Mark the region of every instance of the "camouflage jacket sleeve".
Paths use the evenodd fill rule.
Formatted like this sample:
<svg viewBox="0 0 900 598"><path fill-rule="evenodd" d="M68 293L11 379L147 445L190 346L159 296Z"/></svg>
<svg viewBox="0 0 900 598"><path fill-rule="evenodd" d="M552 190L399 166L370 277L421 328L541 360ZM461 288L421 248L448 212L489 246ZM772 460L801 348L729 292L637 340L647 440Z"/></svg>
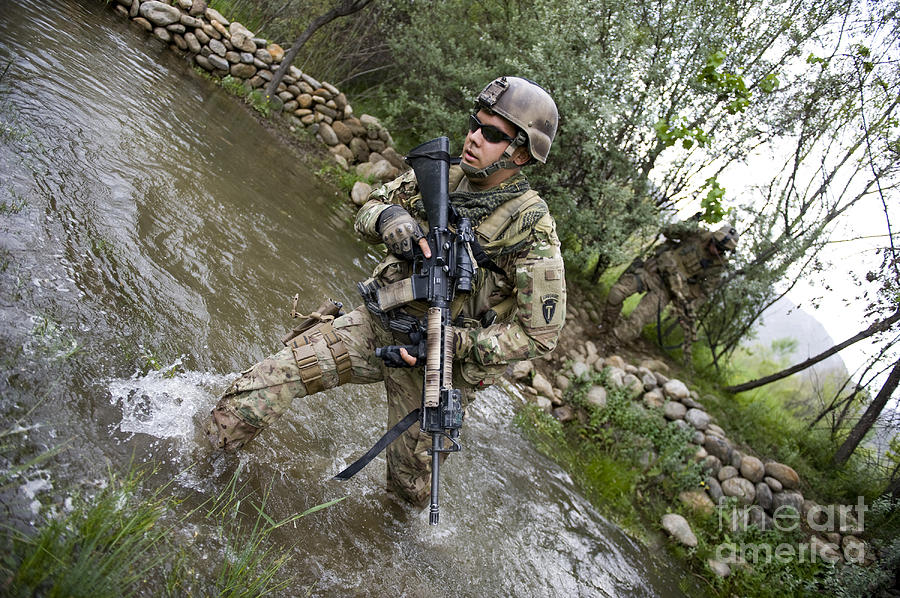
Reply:
<svg viewBox="0 0 900 598"><path fill-rule="evenodd" d="M483 328L467 329L458 335L457 358L463 359L463 376L471 382L478 382L480 366L504 366L509 363L541 356L554 349L565 320L566 294L563 260L553 218L546 213L534 226L531 247L513 261L516 305L517 309L512 321Z"/></svg>
<svg viewBox="0 0 900 598"><path fill-rule="evenodd" d="M358 234L365 240L373 244L381 244L382 240L376 228L377 219L383 211L392 204L400 205L409 211L414 200L418 194L417 182L413 171L410 170L400 176L376 189L369 195L369 199L360 209L357 214L354 226Z"/></svg>
<svg viewBox="0 0 900 598"><path fill-rule="evenodd" d="M660 232L664 235L665 238L671 241L684 241L705 233L706 231L694 220L685 220L671 223L663 227Z"/></svg>

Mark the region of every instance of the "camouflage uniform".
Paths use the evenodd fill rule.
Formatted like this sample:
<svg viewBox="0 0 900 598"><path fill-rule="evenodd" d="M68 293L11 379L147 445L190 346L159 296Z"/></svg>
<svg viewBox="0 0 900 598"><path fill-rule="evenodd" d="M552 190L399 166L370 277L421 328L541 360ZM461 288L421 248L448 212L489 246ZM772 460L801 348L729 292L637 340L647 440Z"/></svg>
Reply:
<svg viewBox="0 0 900 598"><path fill-rule="evenodd" d="M543 355L555 347L565 316L566 296L563 265L555 224L544 202L531 190L498 206L475 230L481 244L503 273L479 267L470 295L458 297L453 306L456 343L454 363L454 385L464 391L464 404L472 398L471 389L491 385L510 363ZM383 381L388 395L388 428L420 405L423 380L422 368L389 368L373 353L376 347L409 343L407 339L386 330L380 319L361 306L350 313L318 325L290 342L289 346L246 371L229 388L214 411L210 434L221 448L234 451L289 409L292 399L348 382L363 383ZM426 505L430 492L430 437L414 425L387 448L388 488L411 502ZM383 242L376 228L378 217L389 205L397 204L418 217L416 202L420 199L412 170L373 192L356 217L355 229L372 244ZM372 278L382 284L397 283L410 276L410 263L390 254L376 267ZM468 184L459 167L452 167L449 189L462 189ZM414 302L398 308L416 316L424 313L424 305ZM493 324L481 326L486 314L497 314ZM503 189L508 180L494 189Z"/></svg>
<svg viewBox="0 0 900 598"><path fill-rule="evenodd" d="M696 307L704 300L718 280L727 263L723 256L711 253L708 248L713 239L713 233L698 227L673 226L663 231L668 240L655 252L654 256L643 262L638 260L632 263L610 290L607 298L602 325L604 330L611 331L621 341L631 341L639 336L644 326L654 321L670 303L685 334L686 359L690 359L689 346L696 338L694 315ZM647 291L637 306L628 317L618 321L622 305L628 296Z"/></svg>

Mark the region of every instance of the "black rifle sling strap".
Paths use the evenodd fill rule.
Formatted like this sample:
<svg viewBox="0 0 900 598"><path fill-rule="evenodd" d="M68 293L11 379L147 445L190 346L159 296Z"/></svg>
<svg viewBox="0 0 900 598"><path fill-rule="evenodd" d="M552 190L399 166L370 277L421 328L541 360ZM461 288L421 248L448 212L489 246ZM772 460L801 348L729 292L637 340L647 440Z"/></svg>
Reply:
<svg viewBox="0 0 900 598"><path fill-rule="evenodd" d="M421 408L416 408L408 414L379 439L379 441L366 453L349 466L339 473L332 479L343 481L350 479L370 462L382 451L402 434L410 427L420 419Z"/></svg>
<svg viewBox="0 0 900 598"><path fill-rule="evenodd" d="M476 240L470 241L470 248L478 266L504 276L507 275L487 254L481 244Z"/></svg>

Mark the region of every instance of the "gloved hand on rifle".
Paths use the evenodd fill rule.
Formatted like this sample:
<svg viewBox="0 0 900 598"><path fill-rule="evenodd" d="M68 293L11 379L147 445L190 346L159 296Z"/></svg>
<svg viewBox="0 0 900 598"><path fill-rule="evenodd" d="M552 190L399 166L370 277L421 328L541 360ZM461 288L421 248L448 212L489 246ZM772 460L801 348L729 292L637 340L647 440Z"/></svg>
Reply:
<svg viewBox="0 0 900 598"><path fill-rule="evenodd" d="M413 247L417 243L426 259L431 257L431 252L422 230L415 218L400 205L391 205L381 212L376 223L376 228L391 253L410 261L414 258Z"/></svg>
<svg viewBox="0 0 900 598"><path fill-rule="evenodd" d="M425 339L425 332L413 332L409 334L411 343L408 345L392 345L384 347L378 347L375 352L377 357L383 360L388 367L394 367L398 368L407 367L414 367L417 365L418 357L424 357L426 352Z"/></svg>
<svg viewBox="0 0 900 598"><path fill-rule="evenodd" d="M376 348L376 357L382 359L388 367L417 367L419 357L424 358L426 353L425 339L426 335L424 331L420 333L410 333L411 345L394 345ZM454 351L459 351L461 345L465 346L466 329L453 328L453 341Z"/></svg>

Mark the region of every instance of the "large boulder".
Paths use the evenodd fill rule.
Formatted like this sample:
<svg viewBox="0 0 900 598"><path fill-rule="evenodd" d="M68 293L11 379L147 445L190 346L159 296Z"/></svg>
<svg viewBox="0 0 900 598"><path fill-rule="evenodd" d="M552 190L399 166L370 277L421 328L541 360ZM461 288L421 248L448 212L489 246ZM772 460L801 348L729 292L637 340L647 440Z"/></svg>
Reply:
<svg viewBox="0 0 900 598"><path fill-rule="evenodd" d="M624 371L625 365L626 365L623 358L617 355L613 355L606 358L603 362L603 366L618 368Z"/></svg>
<svg viewBox="0 0 900 598"><path fill-rule="evenodd" d="M649 408L659 408L663 406L664 402L664 398L661 391L657 388L656 388L649 391L644 394L642 400L645 406Z"/></svg>
<svg viewBox="0 0 900 598"><path fill-rule="evenodd" d="M748 510L748 523L755 525L761 530L766 531L774 529L774 521L765 511L760 505L752 505Z"/></svg>
<svg viewBox="0 0 900 598"><path fill-rule="evenodd" d="M780 492L784 489L782 484L777 480L769 476L765 476L763 479L764 481L770 488L774 492Z"/></svg>
<svg viewBox="0 0 900 598"><path fill-rule="evenodd" d="M237 49L244 52L255 53L257 49L256 44L253 40L254 34L248 30L244 26L237 22L232 22L229 27L230 35L230 40L233 46Z"/></svg>
<svg viewBox="0 0 900 598"><path fill-rule="evenodd" d="M532 385L539 394L551 398L554 396L553 388L550 382L540 373L535 373L535 374L532 380Z"/></svg>
<svg viewBox="0 0 900 598"><path fill-rule="evenodd" d="M710 422L710 416L704 411L697 408L690 408L685 414L684 419L700 432L706 430Z"/></svg>
<svg viewBox="0 0 900 598"><path fill-rule="evenodd" d="M579 360L572 363L572 372L573 378L579 378L583 376L588 376L591 372L591 368L584 362Z"/></svg>
<svg viewBox="0 0 900 598"><path fill-rule="evenodd" d="M765 467L761 460L750 455L745 455L741 462L740 469L741 475L755 484L761 482L765 475Z"/></svg>
<svg viewBox="0 0 900 598"><path fill-rule="evenodd" d="M697 547L698 541L689 524L683 516L671 513L663 516L661 524L664 530L678 542L688 547Z"/></svg>
<svg viewBox="0 0 900 598"><path fill-rule="evenodd" d="M772 509L773 494L769 486L762 482L760 482L755 485L756 491L756 503L766 511L771 511Z"/></svg>
<svg viewBox="0 0 900 598"><path fill-rule="evenodd" d="M587 395L587 402L595 407L599 409L605 407L607 403L607 392L605 388L601 386L592 386Z"/></svg>
<svg viewBox="0 0 900 598"><path fill-rule="evenodd" d="M151 0L141 4L139 11L140 15L151 23L157 26L162 27L179 22L182 14L179 8L155 0Z"/></svg>
<svg viewBox="0 0 900 598"><path fill-rule="evenodd" d="M843 556L846 562L866 566L872 563L875 559L873 552L866 543L857 537L851 535L843 536L841 544Z"/></svg>
<svg viewBox="0 0 900 598"><path fill-rule="evenodd" d="M718 481L723 482L732 478L737 477L738 473L737 469L730 465L725 466L721 467L717 475Z"/></svg>
<svg viewBox="0 0 900 598"><path fill-rule="evenodd" d="M756 495L756 490L754 484L745 478L739 477L733 477L722 481L722 491L727 496L736 497L741 504L749 505L754 502Z"/></svg>
<svg viewBox="0 0 900 598"><path fill-rule="evenodd" d="M278 63L282 62L285 53L282 47L277 44L274 43L267 45L266 50L274 63Z"/></svg>
<svg viewBox="0 0 900 598"><path fill-rule="evenodd" d="M798 514L802 513L802 508L804 500L802 495L798 491L788 491L773 493L772 508L774 514L780 510L783 511L788 508L794 509Z"/></svg>
<svg viewBox="0 0 900 598"><path fill-rule="evenodd" d="M707 455L701 463L701 469L709 474L713 476L717 476L722 467L722 463L720 459L713 455Z"/></svg>
<svg viewBox="0 0 900 598"><path fill-rule="evenodd" d="M730 464L733 450L728 441L719 437L707 434L704 444L704 447L710 455L717 457L722 463Z"/></svg>
<svg viewBox="0 0 900 598"><path fill-rule="evenodd" d="M731 569L727 563L713 559L709 559L707 562L709 568L719 577L723 578L728 577L731 573Z"/></svg>
<svg viewBox="0 0 900 598"><path fill-rule="evenodd" d="M364 204L367 200L372 191L371 185L361 181L357 181L354 185L351 191L351 198L354 204L355 205L360 206Z"/></svg>
<svg viewBox="0 0 900 598"><path fill-rule="evenodd" d="M680 420L684 418L687 411L687 408L679 402L675 401L668 401L663 408L665 417L670 420Z"/></svg>
<svg viewBox="0 0 900 598"><path fill-rule="evenodd" d="M789 490L799 488L799 477L795 470L786 465L772 461L765 464L765 474L779 481L785 489Z"/></svg>
<svg viewBox="0 0 900 598"><path fill-rule="evenodd" d="M223 16L219 12L212 8L207 8L205 12L206 18L211 22L216 22L226 27L231 23Z"/></svg>
<svg viewBox="0 0 900 598"><path fill-rule="evenodd" d="M718 481L715 477L707 477L705 481L707 492L712 500L717 504L723 500L725 496Z"/></svg>
<svg viewBox="0 0 900 598"><path fill-rule="evenodd" d="M625 391L627 396L631 399L638 399L644 392L643 383L633 374L626 374L623 378L622 383L622 387Z"/></svg>
<svg viewBox="0 0 900 598"><path fill-rule="evenodd" d="M811 551L814 555L831 564L835 564L842 560L842 556L840 550L835 544L829 543L817 536L815 535L810 537L810 545Z"/></svg>
<svg viewBox="0 0 900 598"><path fill-rule="evenodd" d="M663 390L665 394L669 399L680 400L690 396L690 392L687 386L679 380L675 379L669 379L663 386Z"/></svg>
<svg viewBox="0 0 900 598"><path fill-rule="evenodd" d="M521 380L531 375L534 370L533 363L529 360L524 360L514 363L512 370L512 377L516 380Z"/></svg>
<svg viewBox="0 0 900 598"><path fill-rule="evenodd" d="M665 373L669 372L669 366L665 363L659 360L655 359L646 359L640 362L639 367L648 369L652 371L659 371Z"/></svg>
<svg viewBox="0 0 900 598"><path fill-rule="evenodd" d="M706 492L699 490L691 490L689 491L684 491L679 494L679 500L692 510L704 514L711 514L715 508L715 504Z"/></svg>

